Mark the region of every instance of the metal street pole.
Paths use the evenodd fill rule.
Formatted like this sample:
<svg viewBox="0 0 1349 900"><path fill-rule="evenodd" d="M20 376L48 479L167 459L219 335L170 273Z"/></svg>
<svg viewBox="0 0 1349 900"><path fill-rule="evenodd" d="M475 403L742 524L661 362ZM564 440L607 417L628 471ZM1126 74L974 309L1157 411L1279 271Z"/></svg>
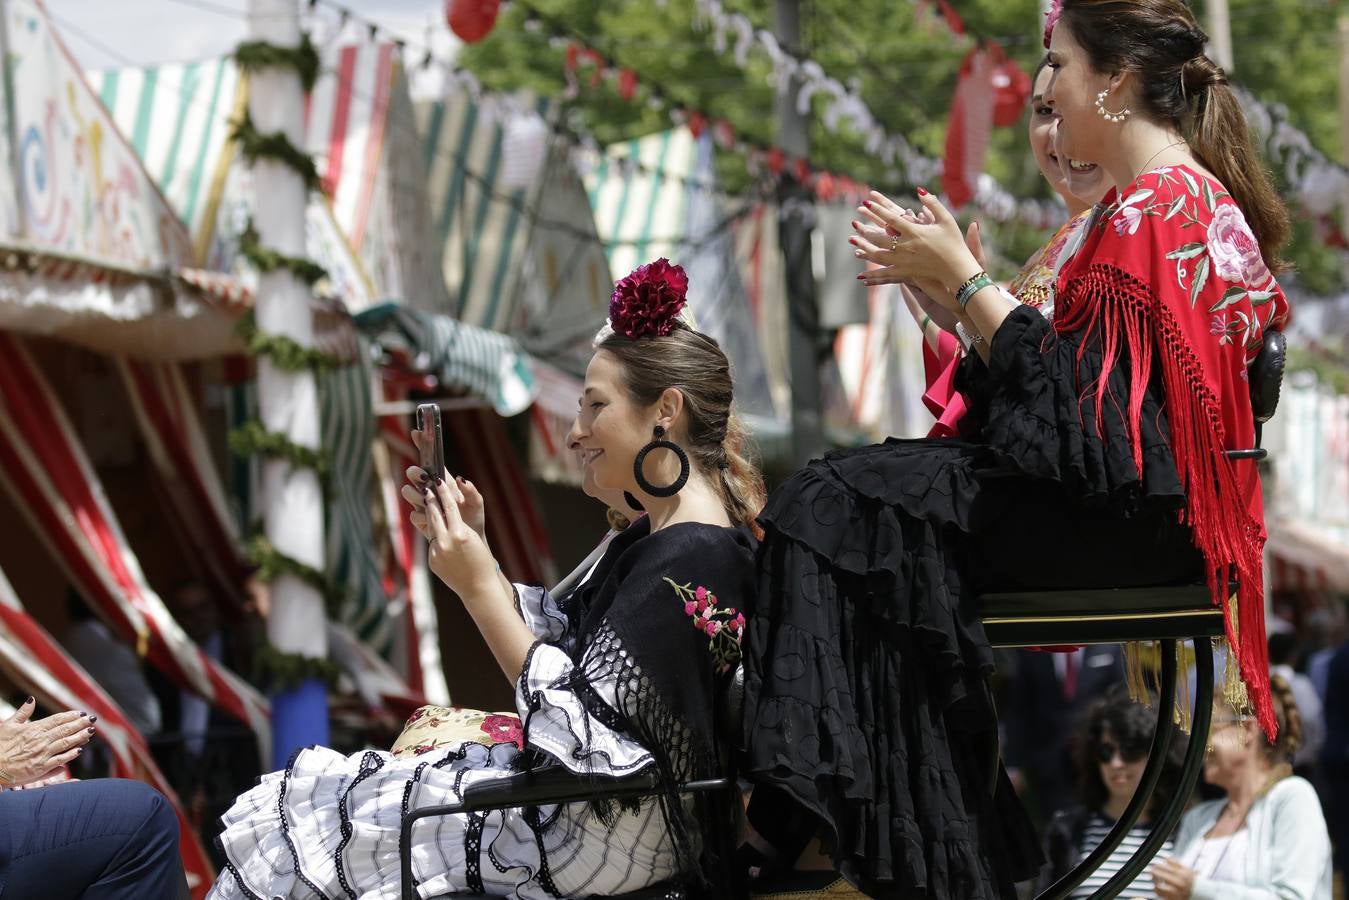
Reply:
<svg viewBox="0 0 1349 900"><path fill-rule="evenodd" d="M265 535L278 552L320 571L324 571L324 529L322 488L316 471L269 457L262 463ZM254 164L255 225L261 245L293 257L305 257L305 214L309 190L302 177L289 166L264 157ZM311 371L285 371L264 355L259 357L257 373L260 420L268 432L283 434L300 446L318 448L321 437L316 379ZM271 608L267 623L268 640L278 652L314 658L327 658L325 602L319 591L294 575L280 574L271 584ZM321 679L311 678L294 687L279 690L272 695L274 760L280 765L302 746L328 743L329 732L326 687ZM285 267L259 275L255 316L260 332L285 336L308 348L314 345L310 289ZM275 66L251 73L248 108L253 124L263 133L283 132L294 146L303 147L303 90L297 72L287 66ZM298 0L248 0L249 38L285 48L300 45Z"/></svg>
<svg viewBox="0 0 1349 900"><path fill-rule="evenodd" d="M777 194L780 218L779 232L785 272L792 431L792 463L797 467L823 454L825 448L821 402L819 317L812 261L811 233L815 226L815 209L810 191L797 181L790 165L782 175ZM808 119L797 111L796 101L801 85L800 77L794 75L784 90L780 89L777 97L778 145L789 159L805 159L809 154ZM775 33L780 46L791 52L800 49L800 0L776 0Z"/></svg>

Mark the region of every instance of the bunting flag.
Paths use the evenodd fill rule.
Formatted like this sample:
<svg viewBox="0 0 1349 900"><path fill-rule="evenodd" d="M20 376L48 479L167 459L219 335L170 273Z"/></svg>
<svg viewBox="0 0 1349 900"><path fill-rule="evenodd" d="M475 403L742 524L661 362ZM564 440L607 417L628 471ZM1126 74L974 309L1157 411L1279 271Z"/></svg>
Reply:
<svg viewBox="0 0 1349 900"><path fill-rule="evenodd" d="M111 776L145 781L161 792L172 805L180 825L180 851L193 900L204 898L215 877L206 852L182 809L181 802L154 761L144 739L111 698L24 609L7 578L0 571L0 668L15 685L37 698L43 706L53 710L80 709L98 717L98 740L107 746L112 756Z"/></svg>
<svg viewBox="0 0 1349 900"><path fill-rule="evenodd" d="M196 692L254 730L265 767L270 768L270 713L268 701L246 682L210 658L192 642L148 584L108 502L97 475L59 401L20 339L0 332L0 478L41 539L86 600L117 633L134 644L140 654L180 685Z"/></svg>

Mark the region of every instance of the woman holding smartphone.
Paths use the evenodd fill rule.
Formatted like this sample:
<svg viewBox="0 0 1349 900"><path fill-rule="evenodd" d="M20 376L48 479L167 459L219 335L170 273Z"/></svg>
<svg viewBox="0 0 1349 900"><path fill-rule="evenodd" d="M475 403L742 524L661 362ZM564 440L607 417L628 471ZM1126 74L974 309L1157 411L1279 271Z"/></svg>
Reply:
<svg viewBox="0 0 1349 900"><path fill-rule="evenodd" d="M716 342L679 320L688 284L682 269L660 259L619 282L610 301L610 325L598 339L568 443L580 446L588 474L604 492L633 494L648 514L611 540L590 575L559 595L505 581L485 542L464 516L465 493L453 480L412 469L404 495L414 507L413 521L428 539L430 567L464 603L515 691L522 734L489 746L473 740L404 758L376 751L348 757L320 748L302 751L285 771L267 776L229 811L221 840L231 862L212 893L213 898L383 896L398 879L398 830L405 810L453 801L473 782L506 777L526 768L558 767L602 777L654 770L664 791L655 799L604 809L578 804L436 819L416 831L412 866L421 897L466 891L529 898L621 894L666 881L723 887L729 861L711 859L701 845L699 824L674 790L675 784L716 773L719 741L713 725L713 696L738 661L740 636L755 591L752 540L747 531L763 501L762 481L740 454L729 364Z"/></svg>

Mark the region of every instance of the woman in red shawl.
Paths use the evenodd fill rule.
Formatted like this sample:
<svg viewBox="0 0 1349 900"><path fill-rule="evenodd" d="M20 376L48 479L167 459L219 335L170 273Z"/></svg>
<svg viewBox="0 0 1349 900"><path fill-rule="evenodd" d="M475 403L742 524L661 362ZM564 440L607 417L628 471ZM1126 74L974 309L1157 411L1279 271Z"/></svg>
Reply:
<svg viewBox="0 0 1349 900"><path fill-rule="evenodd" d="M1274 277L1288 220L1254 152L1235 94L1204 51L1206 36L1182 0L1067 0L1047 42L1053 77L1042 98L1060 115L1060 151L1104 168L1112 183L1080 251L1058 277L1055 321L1006 297L984 277L948 210L920 188L921 221L875 194L866 211L896 236L876 243L854 236L860 257L915 284L949 311L963 311L989 345L988 361L970 354L958 383L969 403L964 440L899 441L831 454L789 477L763 511L758 610L748 630L746 652L747 776L757 784L749 813L760 868L794 865L815 838L844 877L873 897L1009 897L1040 856L998 761L996 719L986 684L992 660L973 599L983 590L1157 585L1205 577L1228 616L1228 635L1252 709L1268 734L1275 732L1265 659L1260 556L1265 532L1255 463L1227 459L1224 450L1252 446L1254 428L1245 371L1266 330L1281 328L1288 309ZM1229 576L1240 583L1235 604L1226 603Z"/></svg>

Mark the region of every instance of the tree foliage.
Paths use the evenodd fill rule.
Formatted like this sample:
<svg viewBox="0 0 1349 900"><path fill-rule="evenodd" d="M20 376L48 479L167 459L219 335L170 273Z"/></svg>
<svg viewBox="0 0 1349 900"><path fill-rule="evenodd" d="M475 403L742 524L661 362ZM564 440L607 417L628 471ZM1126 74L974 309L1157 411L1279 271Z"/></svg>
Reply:
<svg viewBox="0 0 1349 900"><path fill-rule="evenodd" d="M617 66L635 69L642 86L634 102L621 100L609 84L591 89L584 69L574 112L602 144L670 128L669 104L683 105L729 121L743 138L768 146L777 135L772 67L763 53L751 50L746 71L737 68L731 51L717 52L705 23L697 23L694 0L524 0L511 4L487 40L464 49L461 60L488 88L510 90L525 88L551 95L563 91L566 39L581 34ZM843 83L856 83L877 120L929 157L942 156L948 112L960 64L976 40L993 39L1028 72L1042 58L1042 17L1038 0L952 0L969 33L958 38L946 28L932 4L887 0L802 0L802 51ZM1266 101L1285 103L1297 123L1323 152L1339 157L1334 12L1330 0L1229 0L1236 63L1232 78ZM900 173L866 152L862 138L845 127L834 135L824 128L825 97L814 100L810 155L812 163L890 192L913 192ZM1016 196L1049 197L1028 148L1023 123L994 131L986 169ZM1321 246L1312 226L1300 222L1288 252L1309 289L1324 293L1339 286L1342 256ZM1011 225L985 229L1006 266L1025 259L1045 237L1033 229ZM730 192L745 190L750 181L745 159L733 153L718 153L719 182ZM725 0L726 9L747 15L758 27L773 29L772 3ZM562 40L547 28L527 27L530 6L563 25Z"/></svg>

